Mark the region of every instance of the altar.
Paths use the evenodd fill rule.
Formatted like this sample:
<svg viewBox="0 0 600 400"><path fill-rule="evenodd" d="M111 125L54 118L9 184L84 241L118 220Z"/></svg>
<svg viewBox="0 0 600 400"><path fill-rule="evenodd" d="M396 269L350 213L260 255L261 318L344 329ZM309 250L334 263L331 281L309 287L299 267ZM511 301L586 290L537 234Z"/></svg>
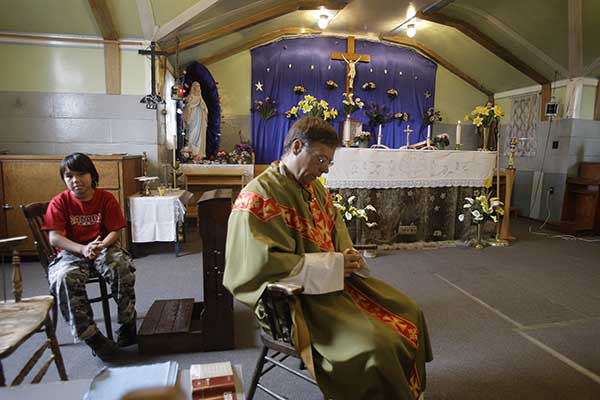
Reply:
<svg viewBox="0 0 600 400"><path fill-rule="evenodd" d="M465 214L465 222L460 222L457 216L464 213L464 197L471 197L493 179L496 152L440 150L436 151L381 149L341 148L335 152L333 165L325 176L327 186L331 191L341 193L345 198L356 196L359 208L371 203L377 210L375 221L377 225L368 229L362 221L350 224L350 231L356 243L372 243L380 245L391 245L404 242L433 242L463 240L470 236L470 217Z"/></svg>

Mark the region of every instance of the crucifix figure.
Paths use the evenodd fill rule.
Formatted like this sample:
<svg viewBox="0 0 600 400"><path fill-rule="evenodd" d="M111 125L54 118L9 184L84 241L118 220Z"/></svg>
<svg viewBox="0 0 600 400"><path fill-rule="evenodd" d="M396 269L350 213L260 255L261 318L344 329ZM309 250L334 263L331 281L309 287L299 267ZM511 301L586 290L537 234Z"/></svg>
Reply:
<svg viewBox="0 0 600 400"><path fill-rule="evenodd" d="M333 52L331 56L332 60L341 60L345 61L347 65L346 72L346 93L353 93L354 84L354 80L356 75L356 62L370 62L371 60L370 55L364 54L358 54L354 53L355 49L355 38L349 35L347 43L347 53Z"/></svg>

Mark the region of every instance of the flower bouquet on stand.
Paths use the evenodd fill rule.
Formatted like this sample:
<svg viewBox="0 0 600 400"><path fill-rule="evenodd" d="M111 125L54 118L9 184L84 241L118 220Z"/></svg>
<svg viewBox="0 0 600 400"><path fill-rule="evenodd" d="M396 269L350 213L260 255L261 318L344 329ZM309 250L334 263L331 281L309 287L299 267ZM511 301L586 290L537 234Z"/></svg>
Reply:
<svg viewBox="0 0 600 400"><path fill-rule="evenodd" d="M469 197L465 197L466 202L463 207L465 209L469 209L472 223L476 224L477 228L477 238L471 241L471 245L477 248L482 248L486 245L481 238L481 233L482 225L489 221L493 221L496 225L504 213L503 204L498 197L490 197L490 192L486 190L486 194L477 195L473 198ZM458 218L462 223L465 219L465 214L460 214Z"/></svg>
<svg viewBox="0 0 600 400"><path fill-rule="evenodd" d="M351 196L346 199L339 193L332 194L332 203L339 211L344 221L349 228L351 224L355 223L356 241L360 241L361 224L363 224L370 228L377 226L377 222L373 221L376 216L376 210L371 204L367 204L364 208L360 208L355 205L356 196ZM355 249L363 251L363 255L368 258L375 257L377 248L376 244L354 244Z"/></svg>
<svg viewBox="0 0 600 400"><path fill-rule="evenodd" d="M358 97L354 98L352 93L343 93L343 98L342 103L345 113L348 118L356 111L364 107L364 102Z"/></svg>

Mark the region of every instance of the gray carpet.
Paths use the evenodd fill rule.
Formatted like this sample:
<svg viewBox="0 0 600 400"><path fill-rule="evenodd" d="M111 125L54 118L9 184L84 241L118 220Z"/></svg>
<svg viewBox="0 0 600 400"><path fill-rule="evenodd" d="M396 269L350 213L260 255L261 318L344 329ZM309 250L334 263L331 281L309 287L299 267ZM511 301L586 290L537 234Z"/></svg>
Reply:
<svg viewBox="0 0 600 400"><path fill-rule="evenodd" d="M519 239L510 247L478 250L462 246L430 250L402 250L386 252L370 261L374 274L411 296L423 309L427 318L435 359L428 366L426 400L459 399L600 399L600 343L600 242L570 241L534 235L527 231L531 224L535 230L538 224L527 220L518 220L512 230ZM198 238L192 232L180 258L175 258L171 246L163 244L144 244L136 261L139 323L154 300L167 298L202 297L201 253ZM226 360L242 365L245 385L249 383L259 349L252 313L239 304L235 304L236 350L225 352L174 354L153 357L137 355L135 348L128 349L128 363L147 363L175 359L184 370L191 364ZM103 365L84 344L74 344L62 318L58 327L58 336L70 379L91 378ZM276 371L268 381L294 399L312 400L321 398L316 388ZM25 296L46 293L46 287L41 268L37 262L24 262L23 268ZM3 362L7 377L11 380L32 345L28 345ZM51 367L45 381L58 380L55 368ZM268 399L266 395L258 393L255 399ZM97 317L102 315L99 307L94 309ZM103 320L98 319L99 325L104 328Z"/></svg>

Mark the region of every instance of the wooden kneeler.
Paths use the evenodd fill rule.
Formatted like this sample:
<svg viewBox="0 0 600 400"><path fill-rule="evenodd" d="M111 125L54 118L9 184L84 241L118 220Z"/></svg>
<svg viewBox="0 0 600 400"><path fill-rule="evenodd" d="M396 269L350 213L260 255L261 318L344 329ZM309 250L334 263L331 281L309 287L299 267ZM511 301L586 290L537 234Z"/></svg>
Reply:
<svg viewBox="0 0 600 400"><path fill-rule="evenodd" d="M154 302L143 321L138 336L138 345L140 353L163 353L227 350L234 348L233 325L233 297L222 284L225 261L225 245L228 218L231 211L231 201L232 191L228 189L220 189L207 192L198 200L198 228L202 238L204 302L196 302L193 298L158 300Z"/></svg>

